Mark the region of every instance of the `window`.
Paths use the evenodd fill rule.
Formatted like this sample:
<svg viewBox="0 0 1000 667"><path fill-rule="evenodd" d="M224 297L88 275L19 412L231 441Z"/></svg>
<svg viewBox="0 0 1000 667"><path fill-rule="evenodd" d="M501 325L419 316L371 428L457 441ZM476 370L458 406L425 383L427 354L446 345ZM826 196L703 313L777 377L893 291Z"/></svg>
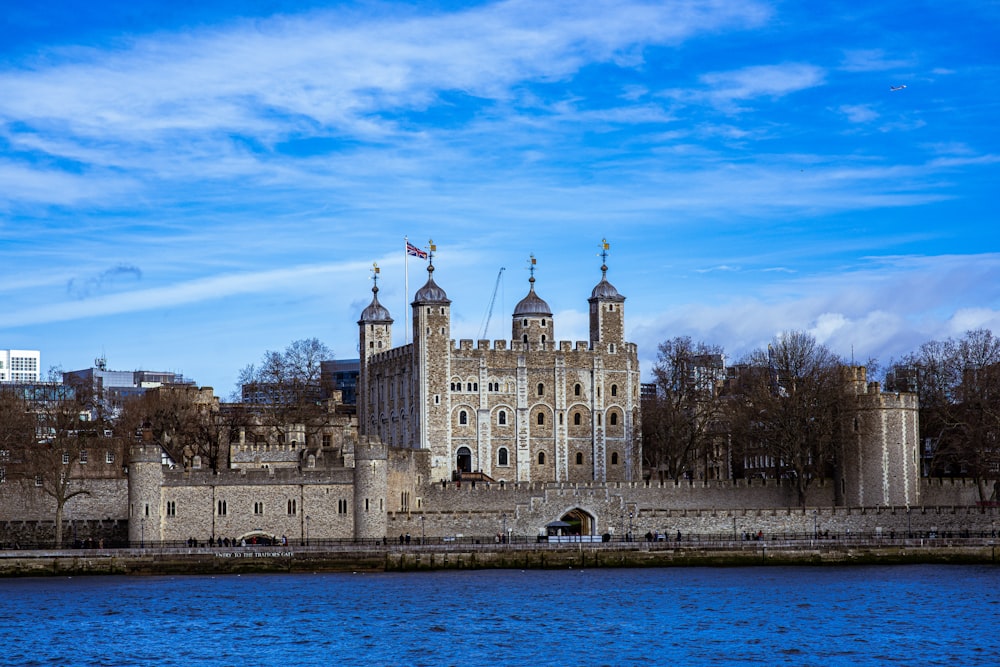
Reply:
<svg viewBox="0 0 1000 667"><path fill-rule="evenodd" d="M544 425L545 422L545 418L544 413L538 413L537 418L537 424L540 425Z"/></svg>
<svg viewBox="0 0 1000 667"><path fill-rule="evenodd" d="M63 452L62 457L62 464L67 466L70 462L70 454L67 452Z"/></svg>
<svg viewBox="0 0 1000 667"><path fill-rule="evenodd" d="M537 459L539 465L544 465L546 457L544 452L539 452L538 455Z"/></svg>
<svg viewBox="0 0 1000 667"><path fill-rule="evenodd" d="M505 410L500 410L498 414L498 425L507 425L507 414Z"/></svg>
<svg viewBox="0 0 1000 667"><path fill-rule="evenodd" d="M543 318L541 321L541 327L546 327L546 319Z"/></svg>
<svg viewBox="0 0 1000 667"><path fill-rule="evenodd" d="M83 449L79 451L79 462L82 464L86 464L88 461L88 451Z"/></svg>
<svg viewBox="0 0 1000 667"><path fill-rule="evenodd" d="M176 517L176 501L166 501L166 517Z"/></svg>
<svg viewBox="0 0 1000 667"><path fill-rule="evenodd" d="M327 448L332 447L332 434L322 434L322 447Z"/></svg>
<svg viewBox="0 0 1000 667"><path fill-rule="evenodd" d="M582 418L580 413L576 412L573 416L573 424L577 426L581 425Z"/></svg>
<svg viewBox="0 0 1000 667"><path fill-rule="evenodd" d="M227 516L227 500L217 500L217 516Z"/></svg>
<svg viewBox="0 0 1000 667"><path fill-rule="evenodd" d="M498 466L505 466L509 465L509 459L508 452L507 448L501 447L498 451Z"/></svg>
<svg viewBox="0 0 1000 667"><path fill-rule="evenodd" d="M113 464L115 461L115 453L111 451L106 451L106 455L105 460L106 464Z"/></svg>
<svg viewBox="0 0 1000 667"><path fill-rule="evenodd" d="M617 413L612 412L609 416L609 424L612 426L616 426L618 423L618 417Z"/></svg>
<svg viewBox="0 0 1000 667"><path fill-rule="evenodd" d="M524 336L523 334L523 343L527 344L528 342L528 337L526 333Z"/></svg>
<svg viewBox="0 0 1000 667"><path fill-rule="evenodd" d="M459 424L464 425L468 423L468 418L467 413L465 410L461 410L459 414Z"/></svg>
<svg viewBox="0 0 1000 667"><path fill-rule="evenodd" d="M578 452L575 457L576 463L578 465L582 465L584 461L584 457L582 453Z"/></svg>
<svg viewBox="0 0 1000 667"><path fill-rule="evenodd" d="M339 499L338 502L338 514L348 514L348 501L345 499Z"/></svg>
<svg viewBox="0 0 1000 667"><path fill-rule="evenodd" d="M540 397L544 395L544 384L540 382L537 386L537 393Z"/></svg>
<svg viewBox="0 0 1000 667"><path fill-rule="evenodd" d="M35 487L39 487L43 486L43 479L41 475L36 475L34 481Z"/></svg>
<svg viewBox="0 0 1000 667"><path fill-rule="evenodd" d="M255 515L264 515L264 506L263 502L254 502L253 510Z"/></svg>
<svg viewBox="0 0 1000 667"><path fill-rule="evenodd" d="M528 319L524 319L523 322L523 326L527 327L528 325Z"/></svg>
<svg viewBox="0 0 1000 667"><path fill-rule="evenodd" d="M289 499L287 502L287 515L297 515L297 501L294 499Z"/></svg>
<svg viewBox="0 0 1000 667"><path fill-rule="evenodd" d="M612 384L611 387L611 396L615 398L618 394L618 388L616 384Z"/></svg>
<svg viewBox="0 0 1000 667"><path fill-rule="evenodd" d="M618 465L619 461L619 456L617 452L613 452L611 456L611 464L614 465Z"/></svg>
<svg viewBox="0 0 1000 667"><path fill-rule="evenodd" d="M577 396L581 396L582 390L581 384L577 383L574 387L574 395Z"/></svg>
<svg viewBox="0 0 1000 667"><path fill-rule="evenodd" d="M597 416L597 426L601 426L602 424L602 417L599 413Z"/></svg>
<svg viewBox="0 0 1000 667"><path fill-rule="evenodd" d="M0 466L0 484L5 483L6 481L6 469L4 466Z"/></svg>

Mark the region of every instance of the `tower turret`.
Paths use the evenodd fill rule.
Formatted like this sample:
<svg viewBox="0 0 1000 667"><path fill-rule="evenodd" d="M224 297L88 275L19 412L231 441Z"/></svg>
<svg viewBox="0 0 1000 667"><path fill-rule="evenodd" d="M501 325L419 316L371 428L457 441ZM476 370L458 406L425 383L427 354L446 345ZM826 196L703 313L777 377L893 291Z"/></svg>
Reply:
<svg viewBox="0 0 1000 667"><path fill-rule="evenodd" d="M387 309L379 303L377 282L379 275L379 267L373 263L372 273L373 285L372 289L373 297L371 302L364 310L359 321L359 373L357 395L357 409L359 429L361 433L375 433L372 427L369 411L374 402L371 393L374 387L369 376L369 360L373 355L391 349L392 325L393 321Z"/></svg>
<svg viewBox="0 0 1000 667"><path fill-rule="evenodd" d="M590 342L593 347L602 351L613 353L624 344L624 305L625 299L606 278L608 268L606 262L609 246L607 240L602 240L602 278L592 291L592 295L588 302L590 306Z"/></svg>
<svg viewBox="0 0 1000 667"><path fill-rule="evenodd" d="M356 539L382 539L386 537L387 524L386 499L388 490L387 479L387 447L376 437L360 436L355 449L354 492L354 535Z"/></svg>
<svg viewBox="0 0 1000 667"><path fill-rule="evenodd" d="M154 439L151 429L144 425L141 441L131 447L128 470L129 522L128 529L130 542L137 544L161 540L160 509L163 480L162 448Z"/></svg>
<svg viewBox="0 0 1000 667"><path fill-rule="evenodd" d="M551 307L537 295L534 289L536 258L531 254L529 262L530 275L529 280L529 292L515 307L512 317L512 341L521 343L527 348L541 349L545 343L555 341Z"/></svg>
<svg viewBox="0 0 1000 667"><path fill-rule="evenodd" d="M431 440L445 442L450 441L449 400L449 380L451 371L450 312L450 302L445 292L435 282L433 276L435 269L433 262L436 246L430 241L428 257L428 279L424 286L418 290L412 303L414 358L418 420L416 430L419 448L429 448ZM451 470L450 454L441 453L431 462L435 471L444 474Z"/></svg>

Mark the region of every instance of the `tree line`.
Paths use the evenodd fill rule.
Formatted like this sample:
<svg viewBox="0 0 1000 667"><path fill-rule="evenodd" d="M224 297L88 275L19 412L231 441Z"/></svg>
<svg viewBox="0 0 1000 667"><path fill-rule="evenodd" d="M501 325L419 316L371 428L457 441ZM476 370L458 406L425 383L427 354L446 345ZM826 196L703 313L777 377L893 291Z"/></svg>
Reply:
<svg viewBox="0 0 1000 667"><path fill-rule="evenodd" d="M814 480L839 478L843 447L853 419L845 399L859 379L851 363L839 357L806 332L792 331L777 335L767 346L754 350L729 367L724 364L723 348L681 336L659 344L652 385L643 395L642 428L644 467L659 479L732 479L758 477L790 479L802 504L808 487ZM913 392L919 396L919 432L924 475L966 477L977 481L981 500L997 500L997 481L1000 477L1000 341L987 329L968 331L961 338L930 342L886 366L884 390ZM870 359L864 368L868 381L879 379L879 362Z"/></svg>

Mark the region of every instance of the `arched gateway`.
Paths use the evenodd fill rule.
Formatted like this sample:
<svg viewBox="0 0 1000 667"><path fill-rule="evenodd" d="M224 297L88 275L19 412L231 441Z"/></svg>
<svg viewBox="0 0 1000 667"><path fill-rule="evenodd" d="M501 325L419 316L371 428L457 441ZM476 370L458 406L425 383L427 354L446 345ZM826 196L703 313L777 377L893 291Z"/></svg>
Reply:
<svg viewBox="0 0 1000 667"><path fill-rule="evenodd" d="M557 521L554 521L547 525L549 535L591 535L595 534L596 528L596 519L588 512L580 508L573 508L564 513Z"/></svg>

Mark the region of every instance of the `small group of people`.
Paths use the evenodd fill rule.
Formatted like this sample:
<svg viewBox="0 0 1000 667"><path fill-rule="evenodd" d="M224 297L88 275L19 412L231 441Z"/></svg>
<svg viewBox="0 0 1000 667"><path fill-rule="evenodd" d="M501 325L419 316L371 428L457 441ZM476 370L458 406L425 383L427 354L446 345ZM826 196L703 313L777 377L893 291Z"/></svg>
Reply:
<svg viewBox="0 0 1000 667"><path fill-rule="evenodd" d="M651 531L646 533L645 538L647 542L653 542L666 541L668 538L666 532L662 533L658 531ZM677 530L675 539L679 542L682 538L682 534L680 530Z"/></svg>
<svg viewBox="0 0 1000 667"><path fill-rule="evenodd" d="M744 531L743 536L743 541L758 541L763 540L763 532L759 530L755 533L752 531Z"/></svg>

